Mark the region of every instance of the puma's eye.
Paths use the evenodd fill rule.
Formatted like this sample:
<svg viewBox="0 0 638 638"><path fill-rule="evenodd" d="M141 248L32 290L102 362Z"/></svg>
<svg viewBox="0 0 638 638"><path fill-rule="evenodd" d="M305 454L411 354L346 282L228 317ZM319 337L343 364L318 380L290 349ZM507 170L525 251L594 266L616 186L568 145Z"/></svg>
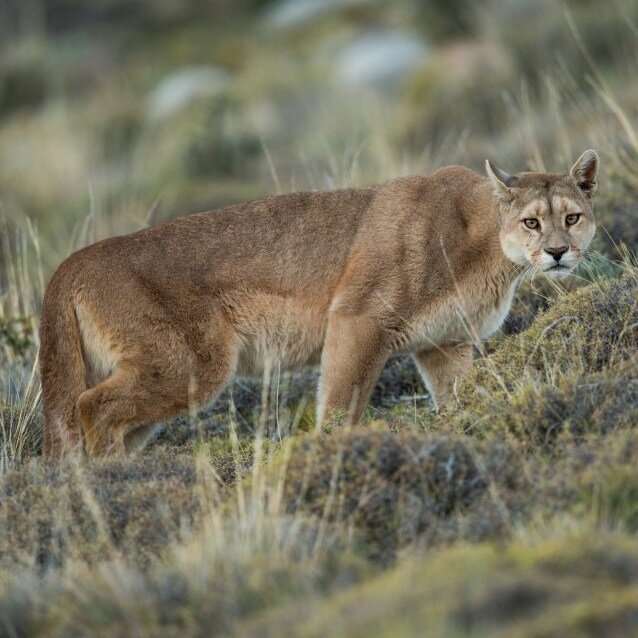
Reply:
<svg viewBox="0 0 638 638"><path fill-rule="evenodd" d="M570 226L576 224L580 218L581 214L570 214L565 217L566 225Z"/></svg>
<svg viewBox="0 0 638 638"><path fill-rule="evenodd" d="M540 224L539 223L538 219L533 218L529 218L523 220L524 225L529 229L538 229Z"/></svg>

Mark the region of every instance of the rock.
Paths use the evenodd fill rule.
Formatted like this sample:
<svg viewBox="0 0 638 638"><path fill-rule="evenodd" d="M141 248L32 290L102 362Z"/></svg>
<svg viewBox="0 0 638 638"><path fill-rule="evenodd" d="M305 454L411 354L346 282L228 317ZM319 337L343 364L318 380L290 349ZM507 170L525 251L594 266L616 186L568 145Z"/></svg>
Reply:
<svg viewBox="0 0 638 638"><path fill-rule="evenodd" d="M199 97L215 97L226 89L230 81L230 75L224 70L210 66L194 66L183 68L168 75L160 82L152 92L149 99L148 114L153 119L158 119L178 113Z"/></svg>
<svg viewBox="0 0 638 638"><path fill-rule="evenodd" d="M370 4L375 0L280 0L267 6L264 15L264 25L270 28L281 29L291 28L302 26L333 12L342 9Z"/></svg>
<svg viewBox="0 0 638 638"><path fill-rule="evenodd" d="M350 85L377 85L392 84L408 73L421 66L426 58L428 51L422 40L407 33L399 31L384 31L382 32L372 32L358 37L338 53L335 61L337 78L341 81Z"/></svg>

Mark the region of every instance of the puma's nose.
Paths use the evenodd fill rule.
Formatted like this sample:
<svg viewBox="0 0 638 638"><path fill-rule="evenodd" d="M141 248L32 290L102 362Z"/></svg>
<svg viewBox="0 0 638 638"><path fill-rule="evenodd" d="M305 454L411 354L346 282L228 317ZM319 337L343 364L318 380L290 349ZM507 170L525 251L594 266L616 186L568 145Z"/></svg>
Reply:
<svg viewBox="0 0 638 638"><path fill-rule="evenodd" d="M553 256L554 260L557 262L559 262L561 258L568 250L568 246L560 246L562 247L550 248L544 248L545 252Z"/></svg>

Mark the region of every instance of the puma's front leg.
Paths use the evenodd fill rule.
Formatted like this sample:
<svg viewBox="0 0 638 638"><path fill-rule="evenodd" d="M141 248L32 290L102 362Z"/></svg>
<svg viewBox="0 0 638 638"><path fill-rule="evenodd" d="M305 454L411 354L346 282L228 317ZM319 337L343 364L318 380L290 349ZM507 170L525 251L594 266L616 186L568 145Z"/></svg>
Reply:
<svg viewBox="0 0 638 638"><path fill-rule="evenodd" d="M317 422L320 426L333 412L338 411L347 415L347 423L352 424L358 423L367 405L372 390L389 355L389 350L382 333L374 321L366 317L354 317L334 315L329 322L321 358L321 375L319 384L317 408Z"/></svg>
<svg viewBox="0 0 638 638"><path fill-rule="evenodd" d="M471 370L473 354L472 345L468 344L457 344L459 345L441 347L424 350L413 355L420 373L432 398L435 407L437 411L446 405L451 399L458 384Z"/></svg>

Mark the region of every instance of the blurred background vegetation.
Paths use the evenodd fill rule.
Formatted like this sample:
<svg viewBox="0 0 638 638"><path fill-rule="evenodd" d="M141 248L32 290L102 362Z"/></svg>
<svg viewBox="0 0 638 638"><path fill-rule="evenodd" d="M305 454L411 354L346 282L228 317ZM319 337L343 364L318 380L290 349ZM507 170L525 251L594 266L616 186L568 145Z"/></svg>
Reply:
<svg viewBox="0 0 638 638"><path fill-rule="evenodd" d="M157 220L282 191L366 184L456 161L481 169L486 155L512 172L531 167L565 171L584 147L600 147L606 176L631 149L631 139L603 93L612 86L612 98L635 115L638 90L632 76L637 64L638 5L632 0L616 0L601 7L592 0L494 0L478 3L467 0L105 0L2 0L0 7L0 203L2 218L20 226L27 217L38 228L45 274L72 249L105 235L130 231ZM637 184L634 162L631 185Z"/></svg>

